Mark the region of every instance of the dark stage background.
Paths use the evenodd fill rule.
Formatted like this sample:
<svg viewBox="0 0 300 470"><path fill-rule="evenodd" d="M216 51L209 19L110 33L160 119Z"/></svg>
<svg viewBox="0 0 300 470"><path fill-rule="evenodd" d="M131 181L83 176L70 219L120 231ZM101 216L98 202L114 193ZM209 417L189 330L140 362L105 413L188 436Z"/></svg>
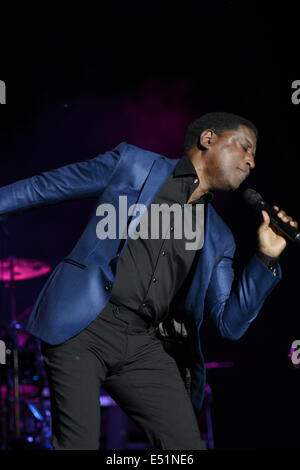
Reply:
<svg viewBox="0 0 300 470"><path fill-rule="evenodd" d="M21 8L5 13L2 20L0 78L7 83L7 104L0 107L0 182L2 186L47 170L96 156L124 141L170 157L180 157L184 133L188 124L205 112L221 110L240 114L254 121L260 130L255 171L234 193L216 193L213 204L233 232L237 245L235 268L239 274L256 248L256 231L261 219L244 206L241 195L248 186L256 189L268 202L278 205L298 221L300 216L298 203L299 177L298 171L300 107L291 102L291 83L299 77L286 56L294 41L282 43L283 28L293 29L293 10L289 8L289 23L279 8L271 10L257 3L213 2L183 2L181 8L143 2L143 8L129 2L127 6L117 3L109 7L82 5L65 10L60 7ZM206 361L233 361L233 368L208 370L208 382L212 388L214 400L212 412L216 449L299 449L299 412L300 370L294 369L288 356L292 342L300 337L299 314L299 248L290 244L281 257L283 279L266 301L258 317L243 337L235 342L222 339L207 317L204 321L201 338ZM87 222L95 201L90 199L65 203L36 210L10 218L4 225L10 237L0 234L0 258L11 255L42 260L54 266L71 251ZM16 289L18 314L33 304L45 280L45 276L17 283ZM8 317L8 293L1 283L1 316Z"/></svg>

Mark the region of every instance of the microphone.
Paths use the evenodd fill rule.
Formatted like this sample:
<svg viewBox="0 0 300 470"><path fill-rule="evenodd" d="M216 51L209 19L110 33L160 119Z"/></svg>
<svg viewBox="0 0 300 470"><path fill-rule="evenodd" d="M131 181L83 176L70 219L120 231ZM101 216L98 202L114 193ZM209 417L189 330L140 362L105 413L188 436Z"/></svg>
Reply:
<svg viewBox="0 0 300 470"><path fill-rule="evenodd" d="M261 195L254 190L249 188L243 192L243 197L246 203L259 212L262 210L264 210L269 214L272 224L276 226L281 233L283 235L291 240L300 244L300 232L294 227L289 224L289 222L284 222L278 217L275 209L270 205L264 201Z"/></svg>

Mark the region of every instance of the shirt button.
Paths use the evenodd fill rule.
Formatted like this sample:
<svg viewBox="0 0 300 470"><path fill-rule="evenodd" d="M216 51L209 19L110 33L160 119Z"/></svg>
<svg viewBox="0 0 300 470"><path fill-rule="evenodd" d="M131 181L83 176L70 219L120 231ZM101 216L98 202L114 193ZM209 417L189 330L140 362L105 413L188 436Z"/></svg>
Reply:
<svg viewBox="0 0 300 470"><path fill-rule="evenodd" d="M198 183L199 179L197 177L194 181L195 184Z"/></svg>
<svg viewBox="0 0 300 470"><path fill-rule="evenodd" d="M148 304L144 303L142 305L144 308L148 306L146 305Z"/></svg>
<svg viewBox="0 0 300 470"><path fill-rule="evenodd" d="M174 227L172 226L170 227L170 231L174 232L172 231L174 231Z"/></svg>
<svg viewBox="0 0 300 470"><path fill-rule="evenodd" d="M153 280L154 283L157 282L157 278L154 277Z"/></svg>
<svg viewBox="0 0 300 470"><path fill-rule="evenodd" d="M163 251L162 254L162 256L165 256L167 254L166 251Z"/></svg>
<svg viewBox="0 0 300 470"><path fill-rule="evenodd" d="M108 283L104 286L105 291L109 291L111 287L111 283L110 282Z"/></svg>

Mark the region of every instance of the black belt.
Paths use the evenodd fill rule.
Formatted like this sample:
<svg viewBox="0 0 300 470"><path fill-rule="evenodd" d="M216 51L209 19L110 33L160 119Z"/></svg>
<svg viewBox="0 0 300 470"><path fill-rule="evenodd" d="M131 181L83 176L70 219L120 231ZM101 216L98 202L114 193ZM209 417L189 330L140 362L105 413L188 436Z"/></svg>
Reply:
<svg viewBox="0 0 300 470"><path fill-rule="evenodd" d="M123 320L131 326L135 326L145 328L149 328L152 324L152 319L148 319L141 316L136 312L127 308L127 307L110 302L109 303L112 307L116 315L119 319Z"/></svg>

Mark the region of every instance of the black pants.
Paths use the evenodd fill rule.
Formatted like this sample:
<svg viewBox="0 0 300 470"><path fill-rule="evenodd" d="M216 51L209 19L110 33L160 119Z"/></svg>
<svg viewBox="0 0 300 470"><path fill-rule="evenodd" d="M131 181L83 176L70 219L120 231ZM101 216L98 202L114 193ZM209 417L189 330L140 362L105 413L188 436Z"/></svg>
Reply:
<svg viewBox="0 0 300 470"><path fill-rule="evenodd" d="M53 443L54 449L99 449L100 435L100 388L103 387L107 392L132 420L145 431L153 449L204 449L203 443L201 439L197 420L188 394L174 359L166 353L160 341L155 335L155 329L135 313L108 303L106 307L91 324L77 335L59 345L53 346L42 342L42 352L49 383L51 396Z"/></svg>

